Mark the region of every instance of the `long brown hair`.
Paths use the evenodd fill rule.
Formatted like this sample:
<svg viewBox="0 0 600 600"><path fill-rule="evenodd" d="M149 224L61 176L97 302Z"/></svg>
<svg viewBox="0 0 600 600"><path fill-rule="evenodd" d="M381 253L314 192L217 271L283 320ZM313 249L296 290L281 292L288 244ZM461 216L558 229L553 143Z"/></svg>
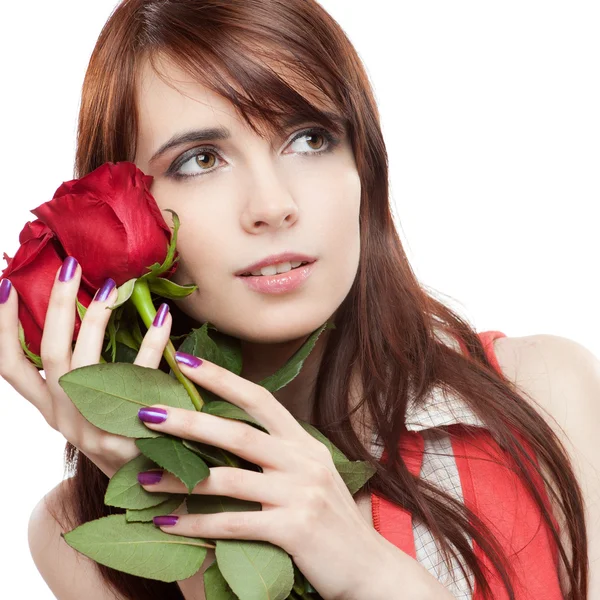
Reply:
<svg viewBox="0 0 600 600"><path fill-rule="evenodd" d="M389 203L388 159L373 91L361 60L340 26L315 0L126 0L117 6L102 30L90 60L82 91L74 177L82 177L108 161L134 161L137 120L136 80L142 60L148 58L158 74L154 59L163 55L206 86L230 101L253 130L260 134L257 124L276 125L278 118L293 112L339 133L338 127L295 87L268 67L269 63L283 65L299 80L322 91L345 119L362 185L360 220L361 256L356 280L336 316L336 329L329 333L317 382L314 413L310 421L351 459L370 461L378 471L365 487L409 511L429 527L448 561L451 555L463 560L474 573L476 584L489 597L486 571L468 543L472 538L489 557L513 599L510 564L491 531L470 509L409 472L397 450L405 425L410 382L414 384L416 402L422 401L434 384L456 392L485 423L534 498L555 541L569 581L569 599L580 600L587 598L588 575L587 544L582 495L564 447L547 423L520 394L516 387L492 366L473 327L421 287L409 264L393 221ZM73 471L71 527L121 510L103 505L108 479L86 456L67 442L65 454L67 468ZM140 578L98 565L104 579L127 598L183 598L178 586ZM566 525L572 554L569 559L551 515L528 471L533 462L518 439L522 435L550 476L544 479L552 490ZM365 404L390 458L385 464L377 461L356 435L349 417ZM360 402L349 408L349 371L357 366L364 389ZM436 328L463 342L468 354L453 351L435 336ZM183 332L190 322L173 305L174 320Z"/></svg>

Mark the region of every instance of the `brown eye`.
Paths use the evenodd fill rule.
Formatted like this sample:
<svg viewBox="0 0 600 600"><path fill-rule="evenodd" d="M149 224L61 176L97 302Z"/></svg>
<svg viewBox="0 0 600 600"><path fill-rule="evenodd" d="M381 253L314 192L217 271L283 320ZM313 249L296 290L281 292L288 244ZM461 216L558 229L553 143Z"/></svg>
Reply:
<svg viewBox="0 0 600 600"><path fill-rule="evenodd" d="M214 166L215 160L214 161L215 154L208 152L203 152L194 156L194 158L196 163L203 168L210 168ZM214 159L211 161L210 156ZM207 159L208 156L208 161Z"/></svg>
<svg viewBox="0 0 600 600"><path fill-rule="evenodd" d="M310 134L305 134L307 135L303 136L307 138L307 143L312 143L308 140L314 140L314 138L320 138L324 141L317 147L312 149L318 150L322 147L325 141L325 136L322 134L316 133L312 133Z"/></svg>
<svg viewBox="0 0 600 600"><path fill-rule="evenodd" d="M326 129L319 127L302 131L294 138L291 143L297 143L302 142L309 145L309 151L304 151L300 150L296 154L305 155L312 155L316 156L327 152L335 147L339 142L336 138L329 133Z"/></svg>

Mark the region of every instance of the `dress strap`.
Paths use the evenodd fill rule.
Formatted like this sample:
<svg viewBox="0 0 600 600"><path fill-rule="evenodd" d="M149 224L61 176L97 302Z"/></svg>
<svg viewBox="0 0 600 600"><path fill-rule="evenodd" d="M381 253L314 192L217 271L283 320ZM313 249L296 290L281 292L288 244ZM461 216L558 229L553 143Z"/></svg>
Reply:
<svg viewBox="0 0 600 600"><path fill-rule="evenodd" d="M502 370L496 356L493 343L496 339L507 336L506 334L500 331L490 330L491 331L479 332L478 335L486 353L487 358L495 369L502 375ZM458 343L462 351L466 355L468 355L468 351L463 341L458 339Z"/></svg>
<svg viewBox="0 0 600 600"><path fill-rule="evenodd" d="M485 331L478 334L486 352L487 357L490 362L499 373L503 373L495 352L493 343L497 338L508 337L505 333L498 331Z"/></svg>

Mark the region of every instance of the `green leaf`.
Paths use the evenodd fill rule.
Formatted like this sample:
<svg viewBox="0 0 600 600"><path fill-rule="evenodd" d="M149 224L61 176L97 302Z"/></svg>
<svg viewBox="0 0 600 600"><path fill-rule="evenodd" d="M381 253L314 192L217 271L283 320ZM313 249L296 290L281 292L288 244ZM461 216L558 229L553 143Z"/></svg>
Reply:
<svg viewBox="0 0 600 600"><path fill-rule="evenodd" d="M208 329L214 330L208 335L213 339L219 350L221 355L217 364L237 375L241 375L242 369L242 356L241 343L240 339L234 337L218 331L208 322Z"/></svg>
<svg viewBox="0 0 600 600"><path fill-rule="evenodd" d="M258 383L272 393L284 387L297 376L300 372L304 362L313 349L318 339L324 330L336 328L332 323L327 322L310 335L306 342L302 346L287 362L284 366L275 373Z"/></svg>
<svg viewBox="0 0 600 600"><path fill-rule="evenodd" d="M134 442L143 454L174 475L186 485L190 494L199 482L207 478L210 474L209 468L199 456L184 446L181 440L170 436L166 436L153 439L138 439Z"/></svg>
<svg viewBox="0 0 600 600"><path fill-rule="evenodd" d="M167 582L173 582L189 578L199 570L206 556L207 549L214 545L203 538L181 536L166 533L151 523L127 523L125 514L107 516L84 524L61 536L69 546L100 564L137 576Z"/></svg>
<svg viewBox="0 0 600 600"><path fill-rule="evenodd" d="M113 475L108 484L104 499L104 503L108 506L133 509L143 509L155 506L163 502L169 498L169 493L152 493L145 490L139 483L137 479L137 474L142 471L156 468L156 464L143 455L139 455L125 464Z"/></svg>
<svg viewBox="0 0 600 600"><path fill-rule="evenodd" d="M134 340L138 347L138 348L142 346L144 336L141 330L140 325L140 321L138 315L137 308L135 314L131 322L131 333Z"/></svg>
<svg viewBox="0 0 600 600"><path fill-rule="evenodd" d="M208 329L212 327L207 321L199 328L193 329L185 338L178 348L178 351L187 353L191 355L205 359L231 371L239 375L241 372L241 346L239 340L237 340L237 350L235 338L224 339L224 335L217 341L213 340L208 333ZM194 384L205 404L209 404L214 401L223 400L219 396L195 383Z"/></svg>
<svg viewBox="0 0 600 600"><path fill-rule="evenodd" d="M43 365L41 359L41 357L33 353L29 350L28 345L25 340L24 329L19 318L18 323L18 335L20 344L24 352L29 360L39 369L43 369Z"/></svg>
<svg viewBox="0 0 600 600"><path fill-rule="evenodd" d="M109 307L112 311L123 305L131 296L133 292L134 286L137 278L132 278L121 285L118 289L118 296L115 304Z"/></svg>
<svg viewBox="0 0 600 600"><path fill-rule="evenodd" d="M309 593L317 593L317 592L307 579L304 577L306 592Z"/></svg>
<svg viewBox="0 0 600 600"><path fill-rule="evenodd" d="M241 343L239 339L233 337L218 331L209 322L205 322L200 328L193 329L191 333L187 335L178 350L198 357L203 358L238 375L242 373L242 360ZM208 329L214 330L209 334Z"/></svg>
<svg viewBox="0 0 600 600"><path fill-rule="evenodd" d="M106 362L121 362L134 363L141 344L137 343L130 331L126 328L131 326L138 318L137 311L131 302L127 302L111 312L105 335L109 337L109 342L103 352L103 356L110 352L110 359ZM119 348L119 344L127 348Z"/></svg>
<svg viewBox="0 0 600 600"><path fill-rule="evenodd" d="M219 569L228 584L240 600L283 600L287 598L292 590L294 579L293 564L291 558L284 550L279 547L264 541L240 540L232 540L218 539L215 552Z"/></svg>
<svg viewBox="0 0 600 600"><path fill-rule="evenodd" d="M172 214L173 218L174 230L169 241L165 258L161 265L157 262L146 268L150 271L139 278L144 279L149 281L154 278L158 277L170 269L173 263L179 261L179 257L175 258L176 246L178 231L180 223L177 213L170 209L164 209Z"/></svg>
<svg viewBox="0 0 600 600"><path fill-rule="evenodd" d="M127 522L152 522L153 517L156 516L171 514L179 508L186 499L186 494L169 494L169 498L163 502L155 506L143 509L130 509L126 510L126 518Z"/></svg>
<svg viewBox="0 0 600 600"><path fill-rule="evenodd" d="M80 320L84 321L83 320L83 319L87 311L86 307L82 304L79 301L77 297L76 299L76 304L77 310Z"/></svg>
<svg viewBox="0 0 600 600"><path fill-rule="evenodd" d="M186 499L186 503L189 514L211 514L223 512L235 512L258 511L262 511L262 506L260 502L249 501L241 499L224 496L197 494L191 494Z"/></svg>
<svg viewBox="0 0 600 600"><path fill-rule="evenodd" d="M377 472L376 468L366 461L344 461L342 462L334 463L338 472L352 495L359 491L370 478Z"/></svg>
<svg viewBox="0 0 600 600"><path fill-rule="evenodd" d="M137 352L140 347L130 332L123 329L119 329L116 334L116 341Z"/></svg>
<svg viewBox="0 0 600 600"><path fill-rule="evenodd" d="M231 403L224 400L216 400L209 403L205 403L202 408L202 412L221 417L242 421L255 426L266 433L269 433L267 429L257 420L241 408Z"/></svg>
<svg viewBox="0 0 600 600"><path fill-rule="evenodd" d="M308 433L327 447L333 459L334 463L344 461L348 462L348 458L321 432L311 424L304 421L298 420L298 422Z"/></svg>
<svg viewBox="0 0 600 600"><path fill-rule="evenodd" d="M115 354L114 361L112 361L112 356L110 361L106 362L125 363L133 364L137 357L137 351L132 349L128 346L119 342L116 342L115 350Z"/></svg>
<svg viewBox="0 0 600 600"><path fill-rule="evenodd" d="M298 421L301 426L311 435L325 445L329 450L336 468L352 495L362 488L367 481L376 473L376 469L366 461L351 461L325 436L314 426L304 421Z"/></svg>
<svg viewBox="0 0 600 600"><path fill-rule="evenodd" d="M203 577L205 600L238 600L238 596L235 595L227 583L220 571L216 560L205 570Z"/></svg>
<svg viewBox="0 0 600 600"><path fill-rule="evenodd" d="M116 362L116 337L118 328L118 324L115 323L115 312L112 312L107 325L107 331L109 339L109 342L106 348L106 352L111 352L111 362Z"/></svg>
<svg viewBox="0 0 600 600"><path fill-rule="evenodd" d="M181 286L165 278L158 277L154 279L149 279L149 288L151 292L164 298L175 299L183 298L188 296L196 290L198 286L191 284Z"/></svg>
<svg viewBox="0 0 600 600"><path fill-rule="evenodd" d="M181 439L184 446L198 455L210 466L231 466L236 463L232 460L235 455L223 449L193 440Z"/></svg>
<svg viewBox="0 0 600 600"><path fill-rule="evenodd" d="M59 378L60 385L82 414L87 420L104 431L133 438L156 438L162 435L146 427L137 415L140 408L160 404L191 410L195 408L185 388L181 383L160 370L126 363L109 363L84 366L70 371Z"/></svg>
<svg viewBox="0 0 600 600"><path fill-rule="evenodd" d="M224 368L224 358L217 344L212 340L208 334L208 323L204 323L200 328L193 329L178 349L180 351L205 359L218 365Z"/></svg>
<svg viewBox="0 0 600 600"><path fill-rule="evenodd" d="M194 383L194 384L205 404L206 405L216 401L224 401L222 398L210 391L204 388L199 385Z"/></svg>
<svg viewBox="0 0 600 600"><path fill-rule="evenodd" d="M295 564L293 564L294 574L294 580L293 591L297 594L301 596L305 593L305 579L303 574L298 568Z"/></svg>

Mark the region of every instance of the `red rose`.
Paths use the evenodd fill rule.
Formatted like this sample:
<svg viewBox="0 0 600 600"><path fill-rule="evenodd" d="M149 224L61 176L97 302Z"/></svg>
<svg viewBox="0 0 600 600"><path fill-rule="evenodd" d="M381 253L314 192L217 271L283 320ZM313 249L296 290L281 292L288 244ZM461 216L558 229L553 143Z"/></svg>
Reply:
<svg viewBox="0 0 600 600"><path fill-rule="evenodd" d="M148 272L147 267L157 262L163 264L171 236L171 231L149 190L153 177L145 175L134 163L124 161L117 163L108 162L82 178L63 183L56 191L53 199L30 211L53 231L67 254L76 257L82 268L82 279L92 289L100 288L109 276L120 286L128 280L142 276ZM176 261L169 271L160 276L168 278L176 271Z"/></svg>
<svg viewBox="0 0 600 600"><path fill-rule="evenodd" d="M21 245L12 259L4 253L4 258L8 264L1 275L10 279L19 296L18 316L24 330L25 340L30 351L39 356L43 329L51 292L57 272L63 261L65 255L52 231L38 220L26 224L18 237ZM79 302L87 308L93 296L82 286L78 293ZM77 312L73 340L77 338L81 323Z"/></svg>

